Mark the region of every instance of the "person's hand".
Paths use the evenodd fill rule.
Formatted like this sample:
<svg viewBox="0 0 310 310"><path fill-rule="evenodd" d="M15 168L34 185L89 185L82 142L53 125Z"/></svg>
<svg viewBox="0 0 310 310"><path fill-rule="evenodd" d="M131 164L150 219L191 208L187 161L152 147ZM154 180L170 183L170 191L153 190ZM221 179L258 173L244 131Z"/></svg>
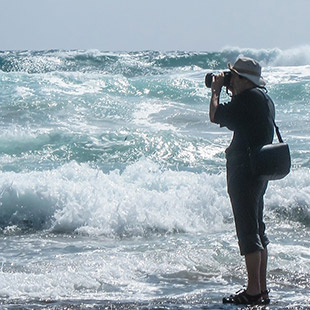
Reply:
<svg viewBox="0 0 310 310"><path fill-rule="evenodd" d="M213 94L219 95L223 86L224 82L224 74L223 72L217 75L214 75L212 78L211 90Z"/></svg>

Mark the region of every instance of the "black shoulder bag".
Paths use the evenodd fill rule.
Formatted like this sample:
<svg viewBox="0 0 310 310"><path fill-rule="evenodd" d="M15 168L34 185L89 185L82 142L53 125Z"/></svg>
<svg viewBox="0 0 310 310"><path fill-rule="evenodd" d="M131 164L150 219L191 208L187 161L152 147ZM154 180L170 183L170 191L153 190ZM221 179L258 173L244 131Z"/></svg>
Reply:
<svg viewBox="0 0 310 310"><path fill-rule="evenodd" d="M279 143L269 144L263 146L257 149L250 151L250 160L251 170L253 174L259 177L264 180L276 180L284 178L285 176L289 174L291 166L291 161L290 152L288 144L283 142L279 129L275 122L273 118L272 119L275 128ZM269 107L267 101L267 106ZM264 94L267 100L266 95Z"/></svg>

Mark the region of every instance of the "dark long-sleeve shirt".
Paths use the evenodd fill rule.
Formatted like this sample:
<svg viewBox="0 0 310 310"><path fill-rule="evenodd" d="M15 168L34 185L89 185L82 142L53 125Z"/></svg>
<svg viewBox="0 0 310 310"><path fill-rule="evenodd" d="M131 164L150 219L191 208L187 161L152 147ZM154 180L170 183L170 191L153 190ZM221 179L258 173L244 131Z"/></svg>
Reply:
<svg viewBox="0 0 310 310"><path fill-rule="evenodd" d="M226 127L234 132L230 146L226 150L226 157L244 157L248 152L249 148L252 149L272 142L274 133L274 128L273 121L275 113L274 105L270 97L257 88L251 88L233 97L230 103L219 104L215 114L214 121L222 127Z"/></svg>

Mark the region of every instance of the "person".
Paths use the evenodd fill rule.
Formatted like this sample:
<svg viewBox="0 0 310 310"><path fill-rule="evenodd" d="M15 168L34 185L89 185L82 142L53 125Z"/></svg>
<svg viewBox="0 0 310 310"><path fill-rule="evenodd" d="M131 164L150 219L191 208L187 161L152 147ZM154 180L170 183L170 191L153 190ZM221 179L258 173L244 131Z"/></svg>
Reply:
<svg viewBox="0 0 310 310"><path fill-rule="evenodd" d="M266 249L269 242L265 232L265 225L263 220L264 196L267 186L267 181L263 181L251 174L249 155L250 150L272 142L274 133L273 119L275 111L273 102L266 92L265 82L261 76L261 66L256 60L245 57L239 57L233 65L228 64L231 76L228 88L232 94L231 102L220 104L220 95L224 81L224 73L213 76L212 81L209 115L211 122L224 126L233 131L233 138L226 152L227 189L232 207L240 251L241 255L245 256L245 261L247 273L247 284L246 289L233 295L223 298L223 303L246 304L268 304L270 300L268 294L266 279L268 254Z"/></svg>

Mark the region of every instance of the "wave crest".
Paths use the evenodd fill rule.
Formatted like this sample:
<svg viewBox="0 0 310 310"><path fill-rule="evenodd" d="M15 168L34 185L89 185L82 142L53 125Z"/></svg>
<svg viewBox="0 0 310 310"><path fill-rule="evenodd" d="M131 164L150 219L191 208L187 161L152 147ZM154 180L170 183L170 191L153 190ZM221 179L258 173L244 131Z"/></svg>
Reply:
<svg viewBox="0 0 310 310"><path fill-rule="evenodd" d="M72 162L52 171L24 173L3 173L0 180L1 193L0 198L0 224L2 228L16 226L23 230L32 229L39 230L46 229L53 232L103 235L113 238L119 238L131 236L143 236L156 233L197 232L215 229L223 224L223 216L229 211L227 197L223 195L225 178L219 175L197 174L190 172L180 172L160 169L158 165L144 159L128 167L122 172L115 170L107 174L86 164L79 164ZM217 183L217 187L204 185Z"/></svg>
<svg viewBox="0 0 310 310"><path fill-rule="evenodd" d="M163 53L158 51L128 52L103 52L95 50L77 51L8 51L0 53L0 70L4 72L47 73L56 71L65 72L94 72L106 74L120 74L127 77L167 74L174 70L222 70L226 68L227 62L234 62L238 56L247 56L252 57L261 62L263 66L299 66L310 65L310 46L302 46L290 49L282 50L277 48L271 49L254 49L248 48L228 47L218 52L184 52L180 51Z"/></svg>
<svg viewBox="0 0 310 310"><path fill-rule="evenodd" d="M245 48L231 47L227 47L222 50L222 54L226 56L227 61L230 61L234 62L239 56L245 56L253 58L259 61L264 66L270 66L274 67L283 66L305 66L310 65L310 45L306 45L302 46L284 50L278 48L268 49L259 49Z"/></svg>
<svg viewBox="0 0 310 310"><path fill-rule="evenodd" d="M75 233L90 235L103 235L110 238L121 238L133 236L146 236L154 234L183 232L192 233L210 233L220 230L234 229L226 223L232 223L232 213L226 189L225 173L218 174L196 173L185 171L175 171L163 169L157 164L146 159L141 159L135 163L126 167L125 171L114 170L108 173L91 167L87 164L79 164L72 162L54 170L16 174L11 172L2 173L0 180L0 227L4 230L14 226L21 230L47 230L52 232ZM266 202L267 214L275 213L281 219L298 222L309 227L310 222L309 207L310 191L305 177L309 171L299 170L293 172L283 180L270 183L266 196Z"/></svg>

